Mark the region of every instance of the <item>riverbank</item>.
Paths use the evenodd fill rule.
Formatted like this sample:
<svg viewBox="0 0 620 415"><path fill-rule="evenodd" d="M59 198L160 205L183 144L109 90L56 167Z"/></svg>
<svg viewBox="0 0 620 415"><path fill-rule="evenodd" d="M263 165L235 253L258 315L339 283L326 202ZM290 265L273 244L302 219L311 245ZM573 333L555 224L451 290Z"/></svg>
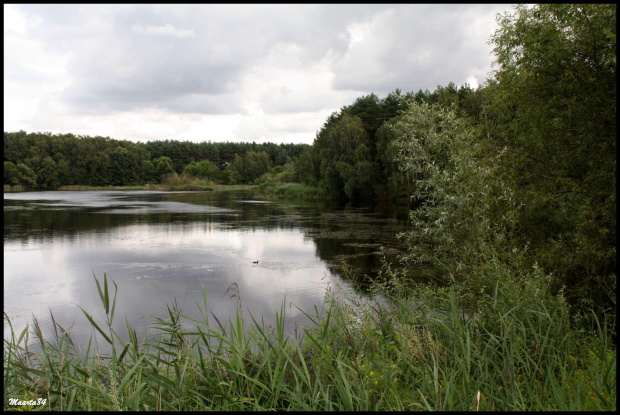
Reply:
<svg viewBox="0 0 620 415"><path fill-rule="evenodd" d="M516 279L499 268L493 289L480 294L476 307L465 312L458 285L439 289L425 286L404 290L395 277L389 284L374 287L389 300L386 305L352 303L327 290L324 312L312 316L313 326L299 329L287 336L282 328L288 306L283 304L277 316L275 327L264 327L259 316L249 315L238 296L237 314L226 321L209 326L205 291L199 305L204 318L200 321L183 316L175 306L167 306L167 313L151 328L160 335L154 340L138 340L132 327L127 327L125 337L112 329L116 294L106 276L96 284L104 311L105 324L83 309L77 312L90 321L99 338L114 348L107 356L89 348L79 354L71 340L70 330L55 326L55 338L45 340L35 317L30 332L13 333L5 342L4 365L4 409L15 409L14 400L44 402L45 409L56 410L449 410L465 411L492 410L616 410L616 352L602 323L589 332L572 330L568 323L568 308L561 297L552 295L538 279ZM34 353L27 346L30 336L38 343L42 352ZM234 283L229 294L234 298Z"/></svg>

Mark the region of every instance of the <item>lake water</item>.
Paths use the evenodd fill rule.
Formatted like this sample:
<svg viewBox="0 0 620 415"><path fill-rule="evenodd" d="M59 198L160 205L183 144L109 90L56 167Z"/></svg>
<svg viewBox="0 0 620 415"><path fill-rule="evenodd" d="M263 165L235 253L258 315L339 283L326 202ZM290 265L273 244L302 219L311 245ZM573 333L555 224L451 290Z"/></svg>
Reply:
<svg viewBox="0 0 620 415"><path fill-rule="evenodd" d="M35 314L44 330L51 328L50 309L56 321L66 328L72 325L72 337L75 342L84 342L90 337L92 329L76 303L100 320L104 313L92 274L102 281L104 273L119 285L115 319L117 329L124 334L125 317L141 338L145 336L154 316L166 317L166 305L176 303L186 315L200 316L193 298L202 303L202 286L206 289L208 309L224 323L236 308L238 293L242 309L269 324L274 324L276 313L286 301L286 330L308 324L308 319L298 308L313 313L314 307L322 308L327 286L345 293L352 293L351 285L338 276L338 258L344 258L355 268L372 275L381 264L379 250L381 246L392 256L399 251L399 243L395 235L406 227L406 211L388 213L367 208L335 207L319 202L298 202L269 199L250 191L199 192L106 191L4 193L4 309L18 333ZM9 329L5 323L5 337Z"/></svg>

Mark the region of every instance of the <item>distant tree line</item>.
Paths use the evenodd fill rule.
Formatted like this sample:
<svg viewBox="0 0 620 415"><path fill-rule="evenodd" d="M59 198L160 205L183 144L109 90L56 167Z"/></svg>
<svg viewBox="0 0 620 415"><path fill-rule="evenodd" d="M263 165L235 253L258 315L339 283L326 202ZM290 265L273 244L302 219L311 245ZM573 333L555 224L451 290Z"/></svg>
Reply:
<svg viewBox="0 0 620 415"><path fill-rule="evenodd" d="M159 183L169 175L175 173L180 174L184 172L190 175L228 184L249 183L276 167L291 163L308 145L303 144L241 143L226 142L220 143L204 142L198 143L169 140L138 143L106 137L78 136L71 134L29 133L20 132L4 132L4 184L19 185L32 190L54 189L66 185L104 186L139 185L149 183Z"/></svg>
<svg viewBox="0 0 620 415"><path fill-rule="evenodd" d="M188 141L167 140L138 143L99 136L92 137L67 134L4 132L4 184L14 185L18 184L33 190L45 190L67 185L103 186L139 185L159 183L174 172L225 184L257 184L266 181L299 182L312 186L326 187L334 200L369 203L379 198L408 200L412 184L399 169L395 157L395 139L388 125L412 102L426 102L445 106L456 105L460 114L478 119L482 109L481 90L449 83L446 87L438 86L434 92L424 91L402 94L399 88L382 99L374 94L360 97L353 103L332 114L318 132L312 146L304 144L209 142L196 143Z"/></svg>

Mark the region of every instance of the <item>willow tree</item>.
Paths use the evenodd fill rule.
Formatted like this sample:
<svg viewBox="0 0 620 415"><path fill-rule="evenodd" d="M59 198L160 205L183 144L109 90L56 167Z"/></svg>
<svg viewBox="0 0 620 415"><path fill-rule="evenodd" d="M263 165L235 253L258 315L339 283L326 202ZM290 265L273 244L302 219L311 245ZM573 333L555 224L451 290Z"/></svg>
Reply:
<svg viewBox="0 0 620 415"><path fill-rule="evenodd" d="M448 108L441 105L413 102L407 110L390 125L397 151L396 161L402 173L412 185L412 197L418 206L410 212L411 230L405 234L409 249L402 259L416 263L431 263L441 279L453 277L457 282L464 282L478 276L478 270L486 264L502 258L502 253L508 250L511 232L514 226L510 213L517 208L511 184L504 182L498 174L498 166L506 154L497 148L470 119L458 116L455 106ZM471 286L478 286L469 280Z"/></svg>

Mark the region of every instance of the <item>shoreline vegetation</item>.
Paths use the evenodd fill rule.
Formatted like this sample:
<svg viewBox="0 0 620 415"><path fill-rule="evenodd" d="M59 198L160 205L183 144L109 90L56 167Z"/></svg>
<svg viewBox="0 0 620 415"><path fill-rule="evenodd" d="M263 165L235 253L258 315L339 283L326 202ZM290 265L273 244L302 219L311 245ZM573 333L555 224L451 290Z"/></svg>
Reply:
<svg viewBox="0 0 620 415"><path fill-rule="evenodd" d="M6 312L4 318L12 333L4 341L4 409L15 409L15 398L25 403L46 402L41 406L29 405L22 409L55 410L157 410L186 411L211 410L376 410L539 411L562 410L579 411L616 410L616 354L604 322L598 322L587 330L574 330L569 324L568 307L561 295L553 295L548 288L548 278L517 278L504 268L494 269L495 282L489 293L482 293L476 301L467 301L458 283L438 289L425 285L404 289L397 272L386 267L387 283L374 283L373 292L388 299L385 305L342 298L340 293L327 288L324 309L308 315L313 325L298 328L291 334L284 333L285 305L276 314L276 327L266 327L260 317L243 310L243 295L233 283L226 293L237 300L237 313L223 324L217 317L211 326L204 288L200 299L193 298L201 313L202 319L187 318L175 305L168 305L151 328L158 336L139 340L129 324L121 334L112 328L118 287L104 275L102 281L95 279L105 317L102 321L82 308L77 312L92 325L94 336L84 350L71 341L71 328L64 328L51 317L53 333L45 336L36 317L21 333L14 332ZM111 351L103 354L92 345L105 342ZM527 273L540 274L539 269Z"/></svg>
<svg viewBox="0 0 620 415"><path fill-rule="evenodd" d="M330 196L328 190L325 188L309 186L301 183L268 182L267 182L258 185L258 191L264 194L272 196L301 199L307 199L330 200Z"/></svg>
<svg viewBox="0 0 620 415"><path fill-rule="evenodd" d="M153 190L162 191L222 191L255 190L265 195L290 198L324 200L330 200L329 192L324 188L310 186L299 183L271 182L266 182L259 185L239 184L233 185L217 184L212 182L185 177L160 184L150 184L130 186L91 186L73 185L63 186L51 191L108 191L112 190L125 191ZM4 185L4 193L11 193L25 192L24 186L18 185Z"/></svg>

